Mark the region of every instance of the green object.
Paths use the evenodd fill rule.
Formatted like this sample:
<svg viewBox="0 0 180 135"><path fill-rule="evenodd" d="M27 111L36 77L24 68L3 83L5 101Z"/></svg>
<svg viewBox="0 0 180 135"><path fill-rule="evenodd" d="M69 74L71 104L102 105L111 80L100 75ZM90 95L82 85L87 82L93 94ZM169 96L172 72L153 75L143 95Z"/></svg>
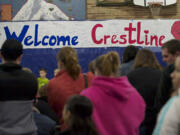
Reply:
<svg viewBox="0 0 180 135"><path fill-rule="evenodd" d="M39 76L38 81L38 88L40 88L44 85L48 84L48 81L50 81L46 78L40 78Z"/></svg>

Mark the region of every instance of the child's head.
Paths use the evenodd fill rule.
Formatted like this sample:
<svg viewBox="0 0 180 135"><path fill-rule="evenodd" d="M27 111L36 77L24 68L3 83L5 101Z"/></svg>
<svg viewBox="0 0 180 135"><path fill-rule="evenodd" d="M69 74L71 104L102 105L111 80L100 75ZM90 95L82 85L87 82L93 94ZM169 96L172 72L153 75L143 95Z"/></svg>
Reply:
<svg viewBox="0 0 180 135"><path fill-rule="evenodd" d="M44 84L46 85L41 86L39 90L38 91L38 95L41 97L47 97L47 92L48 84Z"/></svg>
<svg viewBox="0 0 180 135"><path fill-rule="evenodd" d="M87 98L83 96L79 95L75 95L75 96L70 97L66 103L64 107L63 114L63 119L65 123L68 127L70 131L70 132L75 133L80 133L88 135L94 134L92 135L97 135L97 133L93 122L91 117L93 110L93 106L90 100Z"/></svg>
<svg viewBox="0 0 180 135"><path fill-rule="evenodd" d="M41 78L46 78L47 71L45 71L47 70L43 68L41 69L40 69L39 73Z"/></svg>

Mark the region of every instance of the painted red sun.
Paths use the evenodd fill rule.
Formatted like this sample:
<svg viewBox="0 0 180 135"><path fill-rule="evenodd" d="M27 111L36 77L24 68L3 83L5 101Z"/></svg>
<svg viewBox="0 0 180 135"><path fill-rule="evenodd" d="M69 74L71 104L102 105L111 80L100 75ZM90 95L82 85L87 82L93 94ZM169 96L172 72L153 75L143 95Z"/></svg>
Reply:
<svg viewBox="0 0 180 135"><path fill-rule="evenodd" d="M171 32L175 39L176 39L180 40L180 21L176 21L173 25L171 29Z"/></svg>

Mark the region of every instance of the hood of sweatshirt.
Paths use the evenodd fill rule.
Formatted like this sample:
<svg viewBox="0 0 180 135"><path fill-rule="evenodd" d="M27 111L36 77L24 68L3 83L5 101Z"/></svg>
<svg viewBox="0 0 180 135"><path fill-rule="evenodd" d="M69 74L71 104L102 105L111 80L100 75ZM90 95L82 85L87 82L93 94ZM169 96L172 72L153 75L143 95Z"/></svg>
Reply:
<svg viewBox="0 0 180 135"><path fill-rule="evenodd" d="M98 87L99 90L102 90L108 95L118 99L118 100L122 100L124 101L128 99L131 92L135 90L135 89L129 82L126 76L120 77L105 77L99 76L101 77L96 77L93 81L92 85L95 87Z"/></svg>

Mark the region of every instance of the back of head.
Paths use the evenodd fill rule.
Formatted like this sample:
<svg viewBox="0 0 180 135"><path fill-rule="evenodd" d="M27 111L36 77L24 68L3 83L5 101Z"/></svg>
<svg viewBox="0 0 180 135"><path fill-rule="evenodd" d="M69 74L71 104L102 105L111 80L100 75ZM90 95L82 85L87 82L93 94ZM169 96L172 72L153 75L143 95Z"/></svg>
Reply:
<svg viewBox="0 0 180 135"><path fill-rule="evenodd" d="M9 61L14 61L20 56L23 54L23 48L22 44L18 41L14 39L9 39L7 40L3 43L3 44L1 48L1 55L3 56L4 60Z"/></svg>
<svg viewBox="0 0 180 135"><path fill-rule="evenodd" d="M69 129L71 133L71 135L98 135L98 134L95 127L94 123L91 117L92 115L93 110L93 106L90 100L87 98L83 96L79 95L75 95L75 96L70 97L66 103L66 109L71 112L71 120L69 122Z"/></svg>
<svg viewBox="0 0 180 135"><path fill-rule="evenodd" d="M81 70L79 63L78 65L78 59L77 54L75 50L76 49L74 49L70 47L63 47L65 48L61 48L57 55L57 60L62 62L63 63L65 68L69 74L73 79L77 79L80 73L80 69Z"/></svg>
<svg viewBox="0 0 180 135"><path fill-rule="evenodd" d="M68 110L72 113L72 115L76 116L77 117L83 118L87 117L91 117L93 109L93 107L91 101L87 98L83 96L77 95L70 97L66 103L67 109Z"/></svg>
<svg viewBox="0 0 180 135"><path fill-rule="evenodd" d="M141 67L150 67L154 69L161 69L161 66L158 61L156 57L153 52L147 49L142 49L140 50L139 50L136 56L134 63L134 67L135 69Z"/></svg>
<svg viewBox="0 0 180 135"><path fill-rule="evenodd" d="M124 51L123 56L123 63L126 63L132 60L134 60L137 53L139 49L135 46L131 45L129 46L127 46Z"/></svg>
<svg viewBox="0 0 180 135"><path fill-rule="evenodd" d="M90 73L91 71L94 75L95 71L95 60L92 60L89 64L88 67Z"/></svg>
<svg viewBox="0 0 180 135"><path fill-rule="evenodd" d="M113 52L110 52L104 55L99 56L96 60L95 64L95 68L99 70L98 71L102 74L100 75L107 76L111 76L113 74L117 74L119 63L120 65L120 61L119 56L117 52L111 51Z"/></svg>
<svg viewBox="0 0 180 135"><path fill-rule="evenodd" d="M174 55L175 54L177 53L175 52L180 52L180 40L174 39L172 39L168 41L163 44L162 49L167 48L167 49L169 53Z"/></svg>
<svg viewBox="0 0 180 135"><path fill-rule="evenodd" d="M44 84L46 85L41 86L39 90L38 91L39 96L42 97L47 97L47 92L48 84Z"/></svg>

